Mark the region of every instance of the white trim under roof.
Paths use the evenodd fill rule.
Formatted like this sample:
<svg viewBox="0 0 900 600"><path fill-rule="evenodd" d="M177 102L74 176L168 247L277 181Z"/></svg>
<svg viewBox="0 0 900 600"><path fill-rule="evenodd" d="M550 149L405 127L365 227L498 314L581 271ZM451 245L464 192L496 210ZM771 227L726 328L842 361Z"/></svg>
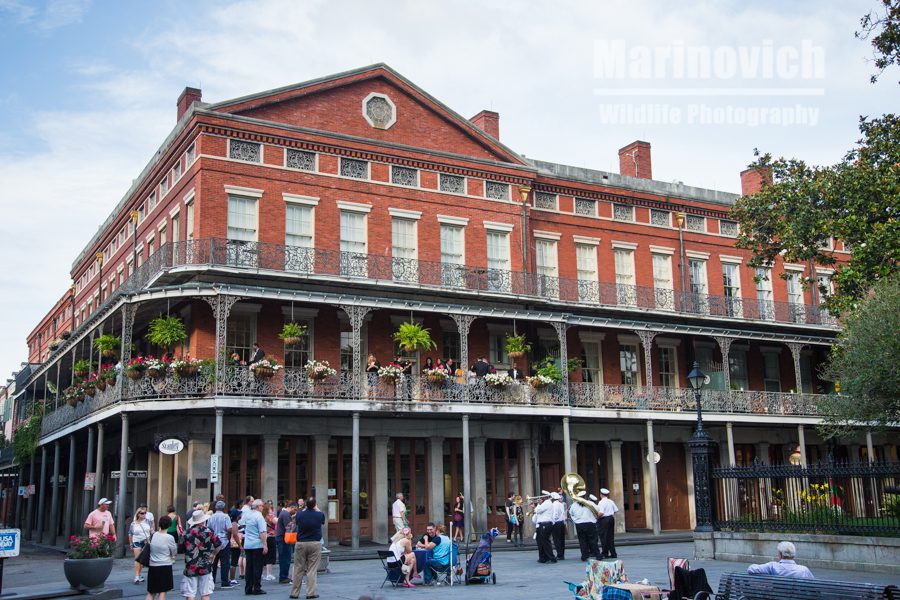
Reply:
<svg viewBox="0 0 900 600"><path fill-rule="evenodd" d="M283 192L282 195L284 201L288 203L305 205L314 207L318 205L319 201L318 197L307 196Z"/></svg>
<svg viewBox="0 0 900 600"><path fill-rule="evenodd" d="M487 230L499 231L504 232L509 232L513 231L514 225L506 223L489 221L483 221L483 227Z"/></svg>
<svg viewBox="0 0 900 600"><path fill-rule="evenodd" d="M442 224L461 226L467 226L470 218L442 215L438 214L437 217L438 222Z"/></svg>
<svg viewBox="0 0 900 600"><path fill-rule="evenodd" d="M239 186L229 185L225 184L224 187L226 193L242 196L261 198L265 190Z"/></svg>
<svg viewBox="0 0 900 600"><path fill-rule="evenodd" d="M592 245L597 246L600 244L601 238L597 238L578 235L573 235L573 239L576 244Z"/></svg>
<svg viewBox="0 0 900 600"><path fill-rule="evenodd" d="M418 220L421 218L422 212L418 211L404 209L394 208L389 207L388 210L390 216L393 217L411 220Z"/></svg>
<svg viewBox="0 0 900 600"><path fill-rule="evenodd" d="M561 234L556 232L543 231L539 230L533 230L533 235L535 238L542 239L556 240L557 241L561 239Z"/></svg>
<svg viewBox="0 0 900 600"><path fill-rule="evenodd" d="M339 200L335 203L339 209L352 212L365 213L370 213L372 209L372 205Z"/></svg>

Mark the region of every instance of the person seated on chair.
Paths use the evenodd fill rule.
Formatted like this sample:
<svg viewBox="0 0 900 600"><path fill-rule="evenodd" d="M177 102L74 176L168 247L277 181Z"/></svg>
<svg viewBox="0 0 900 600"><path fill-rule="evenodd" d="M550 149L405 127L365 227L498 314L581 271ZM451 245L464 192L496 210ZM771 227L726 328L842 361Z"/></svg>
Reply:
<svg viewBox="0 0 900 600"><path fill-rule="evenodd" d="M433 544L431 561L439 567L448 566L451 560L452 543L447 535L444 527L441 523L435 529L436 536L432 538Z"/></svg>
<svg viewBox="0 0 900 600"><path fill-rule="evenodd" d="M411 541L412 537L411 531L408 527L404 527L391 538L392 543L389 549L397 559L401 566L401 571L404 577L403 587L416 587L410 581L410 579L416 579L419 575L417 569L415 554Z"/></svg>
<svg viewBox="0 0 900 600"><path fill-rule="evenodd" d="M433 522L429 522L426 527L426 532L416 544L416 549L433 550L441 541L437 533L435 525Z"/></svg>
<svg viewBox="0 0 900 600"><path fill-rule="evenodd" d="M813 575L807 567L797 564L794 560L796 553L796 549L794 544L784 540L777 545L777 553L776 560L762 564L755 564L748 567L747 573L753 575L772 575L788 577L814 579Z"/></svg>

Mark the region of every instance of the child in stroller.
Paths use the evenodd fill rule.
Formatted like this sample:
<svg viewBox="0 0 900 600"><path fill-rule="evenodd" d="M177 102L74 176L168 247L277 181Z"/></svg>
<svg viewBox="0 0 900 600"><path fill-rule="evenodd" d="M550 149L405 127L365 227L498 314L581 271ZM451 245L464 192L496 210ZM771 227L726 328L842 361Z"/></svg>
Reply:
<svg viewBox="0 0 900 600"><path fill-rule="evenodd" d="M485 583L489 581L496 585L496 576L492 569L491 552L493 540L500 534L498 528L493 528L490 532L483 534L474 552L467 560L466 573L466 583Z"/></svg>

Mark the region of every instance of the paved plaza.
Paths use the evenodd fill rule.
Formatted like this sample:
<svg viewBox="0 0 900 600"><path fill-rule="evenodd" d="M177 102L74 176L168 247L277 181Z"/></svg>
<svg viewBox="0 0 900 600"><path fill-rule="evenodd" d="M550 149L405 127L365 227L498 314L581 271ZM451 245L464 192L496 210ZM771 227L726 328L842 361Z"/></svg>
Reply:
<svg viewBox="0 0 900 600"><path fill-rule="evenodd" d="M320 576L318 581L320 598L354 600L366 595L376 598L388 599L417 597L482 599L526 599L567 598L569 594L563 580L582 582L585 567L578 560L577 551L568 550L568 560L554 564L543 565L536 563L536 551L506 551L496 552L494 563L497 585L472 585L458 588L418 586L414 589L380 587L384 575L378 560L345 560L332 562L330 572ZM21 557L8 560L4 572L4 592L27 593L66 586L62 565L62 553L26 546ZM619 556L624 562L629 579L634 581L646 578L654 585L667 585L666 558L670 556L691 557L693 548L691 543L670 543L626 546L619 549ZM146 584L132 584L132 560L118 560L107 585L122 588L124 597L144 597ZM880 573L813 569L816 578L900 584L900 578ZM718 561L692 561L692 568L704 567L714 588L722 573L745 570L747 564ZM271 599L287 599L290 586L264 581L264 588ZM243 598L243 588L216 592L213 597L222 600ZM173 600L180 597L177 593L180 576L180 561L176 565L176 590L168 597Z"/></svg>

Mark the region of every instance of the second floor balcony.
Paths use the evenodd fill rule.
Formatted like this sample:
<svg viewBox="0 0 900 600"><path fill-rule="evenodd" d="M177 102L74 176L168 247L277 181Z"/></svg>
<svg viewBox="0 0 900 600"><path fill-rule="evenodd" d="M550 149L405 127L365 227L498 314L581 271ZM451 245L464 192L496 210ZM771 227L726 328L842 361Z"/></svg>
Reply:
<svg viewBox="0 0 900 600"><path fill-rule="evenodd" d="M137 379L128 379L120 375L117 383L67 403L49 399L42 429L45 435L109 406L121 402L152 402L154 407L164 410L167 401L216 397L259 400L296 400L295 407L310 410L342 410L341 402L368 402L371 411L391 413L424 409L430 412L459 412L468 406L506 407L521 415L536 414L545 409L593 409L627 414L653 412L661 415L696 411L694 393L692 389L586 383L552 384L537 389L524 380L493 388L482 379L458 377L437 384L417 375L401 377L395 381L371 375L358 383L351 373L343 373L320 380L311 378L305 369L288 367L279 370L270 376L259 377L247 366L228 366L217 380L212 366L204 366L195 375L181 376L171 371L157 377L144 375ZM822 395L756 391L723 391L707 389L701 391L702 411L711 414L809 417L819 417L818 402Z"/></svg>

